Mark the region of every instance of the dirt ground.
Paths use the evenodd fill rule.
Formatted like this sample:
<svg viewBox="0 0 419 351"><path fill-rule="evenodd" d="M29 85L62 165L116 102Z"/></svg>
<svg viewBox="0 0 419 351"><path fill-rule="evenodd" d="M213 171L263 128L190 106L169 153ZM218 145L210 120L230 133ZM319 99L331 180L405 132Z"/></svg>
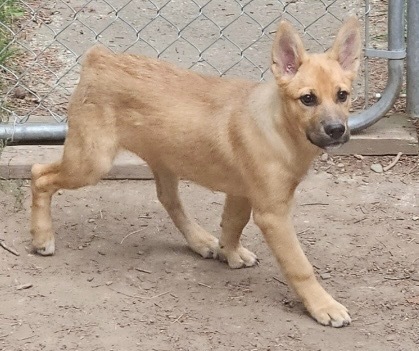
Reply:
<svg viewBox="0 0 419 351"><path fill-rule="evenodd" d="M35 350L119 350L200 350L341 350L417 350L419 346L419 200L419 158L403 157L392 170L378 175L369 169L373 162L389 163L392 158L336 158L318 162L298 190L295 220L301 242L323 285L349 309L354 320L350 327L339 329L318 325L309 317L284 280L258 229L251 223L245 228L243 243L260 257L260 266L233 271L219 261L202 259L189 250L156 198L153 181L104 181L97 186L75 191L66 191L55 197L53 214L57 237L57 251L54 257L40 257L30 253L29 220L30 193L27 182L1 182L0 203L1 241L21 255L16 256L0 247L0 349L4 351ZM218 233L223 196L184 182L181 191L188 208L205 228L214 233Z"/></svg>

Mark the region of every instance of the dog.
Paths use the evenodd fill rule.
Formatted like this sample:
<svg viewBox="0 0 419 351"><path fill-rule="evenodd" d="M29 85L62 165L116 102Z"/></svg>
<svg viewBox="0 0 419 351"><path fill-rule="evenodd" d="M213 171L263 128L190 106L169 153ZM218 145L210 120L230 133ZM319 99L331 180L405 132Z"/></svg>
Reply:
<svg viewBox="0 0 419 351"><path fill-rule="evenodd" d="M341 27L331 48L324 53L308 54L297 32L287 21L281 21L273 42L271 68L274 79L266 83L207 76L147 57L127 54L114 54L100 46L94 46L85 54L79 83L70 99L68 113L68 132L61 161L45 165L33 164L31 185L32 195L31 230L34 250L41 255L53 255L55 250L51 213L51 197L58 189L73 189L95 184L110 170L116 154L123 149L133 152L146 161L154 175L158 198L193 251L206 258L222 258L233 268L249 267L257 263L257 256L242 246L239 236L252 215L289 282L313 318L322 324L340 327L350 324L351 320L347 310L322 288L316 278L312 267L302 250L293 227L291 215L295 190L307 172L313 159L323 150L339 146L348 141L350 134L347 122L349 113L351 87L359 68L361 49L359 21L351 16ZM185 213L178 194L178 179L186 179L227 195L221 222L222 232L219 240L207 232Z"/></svg>

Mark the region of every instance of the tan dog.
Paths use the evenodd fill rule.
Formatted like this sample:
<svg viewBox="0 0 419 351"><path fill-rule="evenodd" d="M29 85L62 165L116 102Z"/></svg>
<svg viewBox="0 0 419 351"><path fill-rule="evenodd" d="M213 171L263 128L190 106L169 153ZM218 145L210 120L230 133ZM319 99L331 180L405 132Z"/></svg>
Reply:
<svg viewBox="0 0 419 351"><path fill-rule="evenodd" d="M73 189L97 183L111 168L118 150L125 149L135 153L147 162L155 176L158 197L192 249L204 257L223 257L232 268L256 265L257 257L240 244L240 234L252 215L288 279L310 313L319 323L336 327L348 325L351 320L346 308L334 300L319 284L310 265L299 244L292 222L291 213L295 189L307 172L311 162L320 150L342 144L350 138L347 124L351 86L359 65L361 41L358 21L351 17L342 27L331 49L323 54L307 54L296 31L286 22L281 22L273 45L272 66L275 82L260 83L204 76L154 59L126 54L114 55L104 48L94 47L86 54L79 84L72 97L69 108L69 129L62 160L48 165L34 165L32 169L32 232L34 249L42 255L52 255L55 249L51 215L51 197L60 188ZM208 188L227 193L222 222L222 233L219 241L203 229L185 213L178 195L179 178L191 180Z"/></svg>

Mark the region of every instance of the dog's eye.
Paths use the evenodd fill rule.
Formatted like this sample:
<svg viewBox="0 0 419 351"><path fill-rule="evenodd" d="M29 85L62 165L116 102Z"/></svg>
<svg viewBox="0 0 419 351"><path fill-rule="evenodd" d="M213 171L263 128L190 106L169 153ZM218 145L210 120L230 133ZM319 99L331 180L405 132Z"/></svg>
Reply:
<svg viewBox="0 0 419 351"><path fill-rule="evenodd" d="M337 98L339 102L344 102L346 101L349 94L345 91L339 90L337 94Z"/></svg>
<svg viewBox="0 0 419 351"><path fill-rule="evenodd" d="M317 99L315 95L311 93L310 94L306 94L300 97L300 101L305 105L308 106L312 106L316 105L317 101Z"/></svg>

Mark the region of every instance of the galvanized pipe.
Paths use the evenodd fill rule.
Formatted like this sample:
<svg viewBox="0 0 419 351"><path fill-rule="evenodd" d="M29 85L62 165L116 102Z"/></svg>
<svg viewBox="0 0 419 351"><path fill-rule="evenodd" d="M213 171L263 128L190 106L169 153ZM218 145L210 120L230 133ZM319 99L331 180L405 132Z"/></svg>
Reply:
<svg viewBox="0 0 419 351"><path fill-rule="evenodd" d="M64 141L67 131L67 124L61 123L52 123L48 124L40 123L18 124L0 124L0 138L11 143L46 142L60 142Z"/></svg>
<svg viewBox="0 0 419 351"><path fill-rule="evenodd" d="M388 79L386 87L379 101L368 109L350 116L349 123L349 127L353 134L372 125L385 115L391 108L399 95L403 81L403 68L404 60L399 53L405 51L404 38L404 0L392 0L388 2L388 51L396 53L395 58L388 59ZM417 2L417 0L412 0L411 2ZM419 27L418 22L415 27Z"/></svg>
<svg viewBox="0 0 419 351"><path fill-rule="evenodd" d="M407 18L408 22L407 29L407 97L406 112L412 117L419 118L419 42L418 38L419 32L419 1L415 0L408 0L407 7Z"/></svg>

